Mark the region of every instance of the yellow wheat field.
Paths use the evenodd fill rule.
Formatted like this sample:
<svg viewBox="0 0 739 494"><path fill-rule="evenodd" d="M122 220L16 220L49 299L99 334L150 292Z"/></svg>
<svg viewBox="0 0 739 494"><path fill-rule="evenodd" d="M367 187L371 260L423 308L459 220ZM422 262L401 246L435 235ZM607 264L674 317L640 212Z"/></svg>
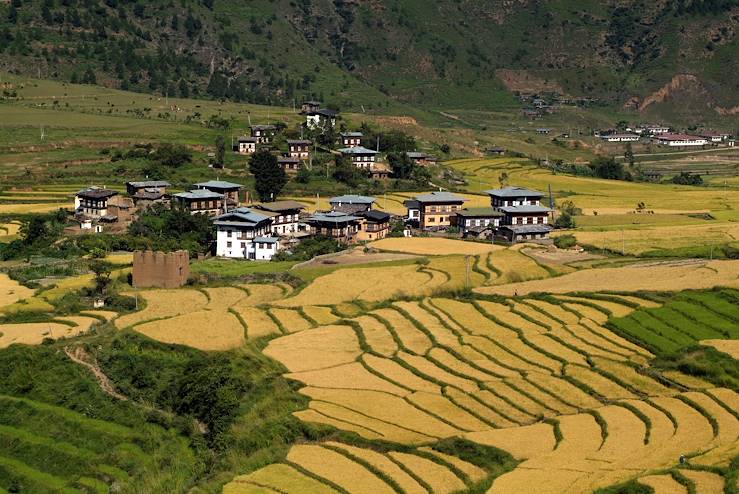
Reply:
<svg viewBox="0 0 739 494"><path fill-rule="evenodd" d="M398 311L391 309L381 309L370 313L378 316L389 325L389 327L394 329L395 333L400 340L404 347L418 354L425 354L432 346L432 342L425 333L420 330L415 326Z"/></svg>
<svg viewBox="0 0 739 494"><path fill-rule="evenodd" d="M13 204L0 204L0 214L20 214L45 213L58 210L59 209L63 209L74 210L74 204L70 203L15 203Z"/></svg>
<svg viewBox="0 0 739 494"><path fill-rule="evenodd" d="M220 351L239 347L244 344L244 328L235 316L227 312L207 311L203 310L192 312L169 318L136 325L135 330L153 339L166 343L185 345L203 350L215 350Z"/></svg>
<svg viewBox="0 0 739 494"><path fill-rule="evenodd" d="M393 355L397 352L398 348L397 344L391 333L385 324L374 317L368 316L360 316L354 320L360 327L367 343L372 350L384 356L388 357Z"/></svg>
<svg viewBox="0 0 739 494"><path fill-rule="evenodd" d="M224 311L237 304L247 297L247 292L238 288L232 287L219 287L215 288L205 288L204 290L207 294L209 300L205 308L208 310L219 311Z"/></svg>
<svg viewBox="0 0 739 494"><path fill-rule="evenodd" d="M361 353L358 340L352 328L347 326L335 325L320 327L310 331L299 332L271 341L264 351L265 354L280 361L292 372L297 372L325 368L355 361Z"/></svg>
<svg viewBox="0 0 739 494"><path fill-rule="evenodd" d="M302 492L320 494L338 494L338 492L325 484L302 473L290 466L282 464L273 464L260 469L250 474L237 477L223 487L223 494L255 494L262 491L253 490L266 485L269 493L280 492L298 493Z"/></svg>
<svg viewBox="0 0 739 494"><path fill-rule="evenodd" d="M721 352L725 353L731 356L735 359L739 360L739 340L711 339L707 340L702 340L700 343L703 345L710 346L716 349Z"/></svg>
<svg viewBox="0 0 739 494"><path fill-rule="evenodd" d="M666 291L676 291L688 289L703 289L718 286L739 286L739 260L715 260L713 261L690 261L646 263L622 267L582 270L555 278L517 283L499 286L483 287L475 289L479 293L507 295L523 295L535 292L556 293L564 293L580 291L624 291L629 292L643 290Z"/></svg>
<svg viewBox="0 0 739 494"><path fill-rule="evenodd" d="M138 292L138 297L146 302L146 309L119 317L115 322L116 326L121 329L146 321L176 316L204 309L208 303L207 297L202 293L196 290L184 289L177 290L150 290Z"/></svg>
<svg viewBox="0 0 739 494"><path fill-rule="evenodd" d="M259 305L276 301L284 297L285 293L281 285L253 284L245 284L240 286L247 291L249 295L237 304L239 305L248 306Z"/></svg>
<svg viewBox="0 0 739 494"><path fill-rule="evenodd" d="M679 483L669 474L664 474L660 475L650 475L639 478L638 483L648 486L653 490L654 494L680 494L688 492L686 487Z"/></svg>
<svg viewBox="0 0 739 494"><path fill-rule="evenodd" d="M312 324L307 320L296 310L277 308L273 308L269 311L287 333L291 333L303 331L312 327Z"/></svg>
<svg viewBox="0 0 739 494"><path fill-rule="evenodd" d="M330 307L314 306L304 306L303 310L307 316L314 320L317 324L322 325L327 325L332 324L338 321L339 317L335 315Z"/></svg>
<svg viewBox="0 0 739 494"><path fill-rule="evenodd" d="M268 314L263 310L255 307L243 306L236 306L233 309L243 320L247 327L247 336L250 338L256 338L281 333L280 329Z"/></svg>
<svg viewBox="0 0 739 494"><path fill-rule="evenodd" d="M378 391L406 397L410 392L390 382L379 377L365 369L360 363L353 362L328 369L322 369L285 374L286 378L298 380L309 386L320 388L347 389L354 389Z"/></svg>
<svg viewBox="0 0 739 494"><path fill-rule="evenodd" d="M494 284L500 284L517 282L535 279L548 278L551 274L531 258L521 253L520 251L511 249L503 249L493 253L490 257L494 268L501 272L500 276L491 282Z"/></svg>
<svg viewBox="0 0 739 494"><path fill-rule="evenodd" d="M46 338L56 339L72 337L85 332L88 328L77 326L71 326L64 324L52 322L47 322L43 323L34 323L6 324L0 325L0 348L5 348L15 343L31 345L39 345Z"/></svg>
<svg viewBox="0 0 739 494"><path fill-rule="evenodd" d="M695 484L697 492L708 494L723 494L725 483L723 477L717 474L709 472L685 469L680 472Z"/></svg>
<svg viewBox="0 0 739 494"><path fill-rule="evenodd" d="M397 461L416 474L420 476L427 482L434 492L448 493L463 490L465 486L464 482L454 474L451 470L428 459L412 454L395 452L389 454Z"/></svg>
<svg viewBox="0 0 739 494"><path fill-rule="evenodd" d="M419 376L393 360L382 358L370 354L366 354L361 357L366 365L375 372L400 385L408 389L415 391L423 391L433 393L441 393L440 386Z"/></svg>
<svg viewBox="0 0 739 494"><path fill-rule="evenodd" d="M475 255L486 254L491 251L503 250L502 246L495 246L486 243L466 241L445 238L423 237L405 237L391 238L389 237L384 239L370 243L369 246L382 250L422 255L452 255L456 254Z"/></svg>
<svg viewBox="0 0 739 494"><path fill-rule="evenodd" d="M0 307L13 304L19 301L30 297L33 295L34 291L21 285L17 282L9 278L7 274L0 273Z"/></svg>

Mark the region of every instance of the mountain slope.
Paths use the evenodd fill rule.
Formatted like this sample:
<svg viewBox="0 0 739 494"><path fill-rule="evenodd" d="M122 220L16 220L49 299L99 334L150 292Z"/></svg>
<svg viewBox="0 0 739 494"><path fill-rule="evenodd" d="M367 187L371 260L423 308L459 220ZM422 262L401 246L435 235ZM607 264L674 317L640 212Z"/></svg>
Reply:
<svg viewBox="0 0 739 494"><path fill-rule="evenodd" d="M0 10L0 68L17 72L171 95L223 97L252 102L291 104L293 99L320 98L341 107L380 109L398 102L434 108L495 108L516 105L513 90L551 90L575 97L593 97L605 104L640 108L648 97L678 76L692 77L699 90L675 91L642 109L647 112L680 110L686 98L703 112L724 115L739 104L739 85L734 74L739 73L739 2L735 0L611 0L492 0L481 2L470 0L137 0L13 0Z"/></svg>

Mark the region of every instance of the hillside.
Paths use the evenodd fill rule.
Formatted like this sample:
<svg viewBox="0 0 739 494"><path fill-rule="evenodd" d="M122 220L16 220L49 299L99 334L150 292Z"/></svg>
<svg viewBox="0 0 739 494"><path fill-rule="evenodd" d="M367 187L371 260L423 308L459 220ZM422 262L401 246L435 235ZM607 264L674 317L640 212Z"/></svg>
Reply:
<svg viewBox="0 0 739 494"><path fill-rule="evenodd" d="M180 2L113 0L98 3L73 0L13 0L0 8L0 68L12 72L74 82L92 82L112 87L184 97L201 96L291 106L293 99L318 98L346 110L385 111L402 103L431 108L496 108L516 106L515 92L556 92L571 97L596 98L602 105L631 108L647 118L731 118L739 107L736 91L739 3L734 0L692 0L649 2L630 0L615 2L580 1L494 0L485 2L438 0L319 1L315 0L188 0Z"/></svg>

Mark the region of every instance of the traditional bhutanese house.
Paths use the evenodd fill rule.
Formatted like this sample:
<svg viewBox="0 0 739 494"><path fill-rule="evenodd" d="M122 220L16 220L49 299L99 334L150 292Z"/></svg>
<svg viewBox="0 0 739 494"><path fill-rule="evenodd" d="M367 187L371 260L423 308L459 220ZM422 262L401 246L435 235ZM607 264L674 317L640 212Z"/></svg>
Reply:
<svg viewBox="0 0 739 494"><path fill-rule="evenodd" d="M109 203L113 197L118 195L118 192L109 189L93 187L81 190L75 194L75 213L90 217L100 218L108 215Z"/></svg>
<svg viewBox="0 0 739 494"><path fill-rule="evenodd" d="M421 210L421 206L419 201L412 199L410 199L403 202L407 210L407 215L406 219L417 226L420 224Z"/></svg>
<svg viewBox="0 0 739 494"><path fill-rule="evenodd" d="M204 182L194 184L197 189L208 190L226 196L228 200L228 204L229 208L238 206L240 202L239 193L243 188L243 185L225 181L215 180Z"/></svg>
<svg viewBox="0 0 739 494"><path fill-rule="evenodd" d="M319 128L324 129L335 126L339 112L334 110L326 109L320 109L308 112L306 115L306 124L309 129L315 129Z"/></svg>
<svg viewBox="0 0 739 494"><path fill-rule="evenodd" d="M289 173L297 173L301 166L301 161L298 157L285 156L281 156L277 158L278 165L286 172Z"/></svg>
<svg viewBox="0 0 739 494"><path fill-rule="evenodd" d="M150 180L148 181L130 181L126 183L126 189L129 196L133 197L138 193L144 191L151 193L161 193L163 196L168 188L172 186L169 182L161 180Z"/></svg>
<svg viewBox="0 0 739 494"><path fill-rule="evenodd" d="M500 225L504 215L502 212L490 207L480 207L476 208L465 208L457 212L451 219L452 225L458 227L464 237L472 236L475 237L480 237L487 231L491 232Z"/></svg>
<svg viewBox="0 0 739 494"><path fill-rule="evenodd" d="M287 140L288 150L288 156L297 158L302 159L308 159L310 154L310 146L312 145L312 141L308 140L304 140Z"/></svg>
<svg viewBox="0 0 739 494"><path fill-rule="evenodd" d="M534 241L547 239L552 229L549 225L539 224L527 224L523 225L501 225L496 232L506 238L508 242L515 243L530 240Z"/></svg>
<svg viewBox="0 0 739 494"><path fill-rule="evenodd" d="M224 210L224 206L225 198L223 194L204 189L196 189L179 193L173 195L174 202L181 207L187 210L192 214L204 214L210 216L215 216L221 214Z"/></svg>
<svg viewBox="0 0 739 494"><path fill-rule="evenodd" d="M429 163L429 155L423 152L415 151L410 152L405 153L409 158L415 162L415 164L423 166Z"/></svg>
<svg viewBox="0 0 739 494"><path fill-rule="evenodd" d="M502 147L492 147L485 150L486 154L491 155L495 155L500 156L505 155L506 151L506 149Z"/></svg>
<svg viewBox="0 0 739 494"><path fill-rule="evenodd" d="M498 209L504 206L533 205L540 205L543 194L537 191L522 187L508 186L507 187L485 191L490 197L492 207Z"/></svg>
<svg viewBox="0 0 739 494"><path fill-rule="evenodd" d="M360 217L359 226L357 233L357 241L369 241L378 240L386 237L390 228L390 214L376 210L358 212L356 216Z"/></svg>
<svg viewBox="0 0 739 494"><path fill-rule="evenodd" d="M346 132L340 134L342 145L346 148L360 146L362 145L363 133L361 132Z"/></svg>
<svg viewBox="0 0 739 494"><path fill-rule="evenodd" d="M713 143L720 143L727 140L731 136L727 133L723 133L710 131L704 131L699 134L699 137L705 138L707 140Z"/></svg>
<svg viewBox="0 0 739 494"><path fill-rule="evenodd" d="M325 236L333 238L342 243L352 243L356 241L358 229L361 219L359 216L339 211L333 211L325 213L316 213L307 219L306 221L309 226L309 231L312 236Z"/></svg>
<svg viewBox="0 0 739 494"><path fill-rule="evenodd" d="M491 206L496 210L504 214L498 232L505 236L509 241L514 242L521 240L547 239L552 228L548 225L548 220L551 209L541 205L542 192L520 187L509 186L504 188L486 191L491 198Z"/></svg>
<svg viewBox="0 0 739 494"><path fill-rule="evenodd" d="M272 221L271 228L272 234L283 236L293 236L299 232L299 225L300 213L306 208L303 204L296 201L284 200L286 201L278 201L259 204L254 206L254 210L271 217Z"/></svg>
<svg viewBox="0 0 739 494"><path fill-rule="evenodd" d="M272 218L254 211L248 208L238 208L227 213L214 217L213 222L217 230L216 239L216 255L220 257L238 258L256 260L269 260L277 253L279 246L278 238L270 237Z"/></svg>
<svg viewBox="0 0 739 494"><path fill-rule="evenodd" d="M457 211L461 210L463 205L468 200L463 197L452 193L439 191L417 196L413 199L418 202L419 212L419 226L423 229L439 229L451 226L451 218Z"/></svg>
<svg viewBox="0 0 739 494"><path fill-rule="evenodd" d="M392 171L389 167L382 163L375 163L369 171L369 175L371 179L376 180L387 180L392 173Z"/></svg>
<svg viewBox="0 0 739 494"><path fill-rule="evenodd" d="M368 211L372 209L374 202L376 202L376 198L372 197L356 195L344 195L331 198L329 201L332 211L337 212L341 212L351 214L356 214L360 212Z"/></svg>
<svg viewBox="0 0 739 494"><path fill-rule="evenodd" d="M275 125L268 124L264 125L254 125L250 127L252 137L256 138L256 142L259 144L267 144L271 143L277 133L277 129Z"/></svg>
<svg viewBox="0 0 739 494"><path fill-rule="evenodd" d="M236 152L243 155L248 155L252 154L256 152L257 139L256 137L240 136L237 141Z"/></svg>
<svg viewBox="0 0 739 494"><path fill-rule="evenodd" d="M379 153L376 151L359 146L345 148L339 149L339 152L350 160L358 168L364 170L371 170L376 161L376 158Z"/></svg>
<svg viewBox="0 0 739 494"><path fill-rule="evenodd" d="M653 139L660 145L674 147L695 147L707 145L708 141L706 138L684 134L675 134L667 133L658 135Z"/></svg>
<svg viewBox="0 0 739 494"><path fill-rule="evenodd" d="M317 101L306 101L302 103L301 108L301 113L305 114L318 111L320 108L322 103Z"/></svg>

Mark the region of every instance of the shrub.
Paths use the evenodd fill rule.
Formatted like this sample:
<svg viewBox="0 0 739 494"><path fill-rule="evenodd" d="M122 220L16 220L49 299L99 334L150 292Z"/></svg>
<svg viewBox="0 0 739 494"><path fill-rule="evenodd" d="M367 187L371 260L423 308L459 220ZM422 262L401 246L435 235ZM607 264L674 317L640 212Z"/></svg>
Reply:
<svg viewBox="0 0 739 494"><path fill-rule="evenodd" d="M558 236L554 238L554 242L555 246L561 249L568 249L576 245L577 242L575 236L570 234Z"/></svg>

